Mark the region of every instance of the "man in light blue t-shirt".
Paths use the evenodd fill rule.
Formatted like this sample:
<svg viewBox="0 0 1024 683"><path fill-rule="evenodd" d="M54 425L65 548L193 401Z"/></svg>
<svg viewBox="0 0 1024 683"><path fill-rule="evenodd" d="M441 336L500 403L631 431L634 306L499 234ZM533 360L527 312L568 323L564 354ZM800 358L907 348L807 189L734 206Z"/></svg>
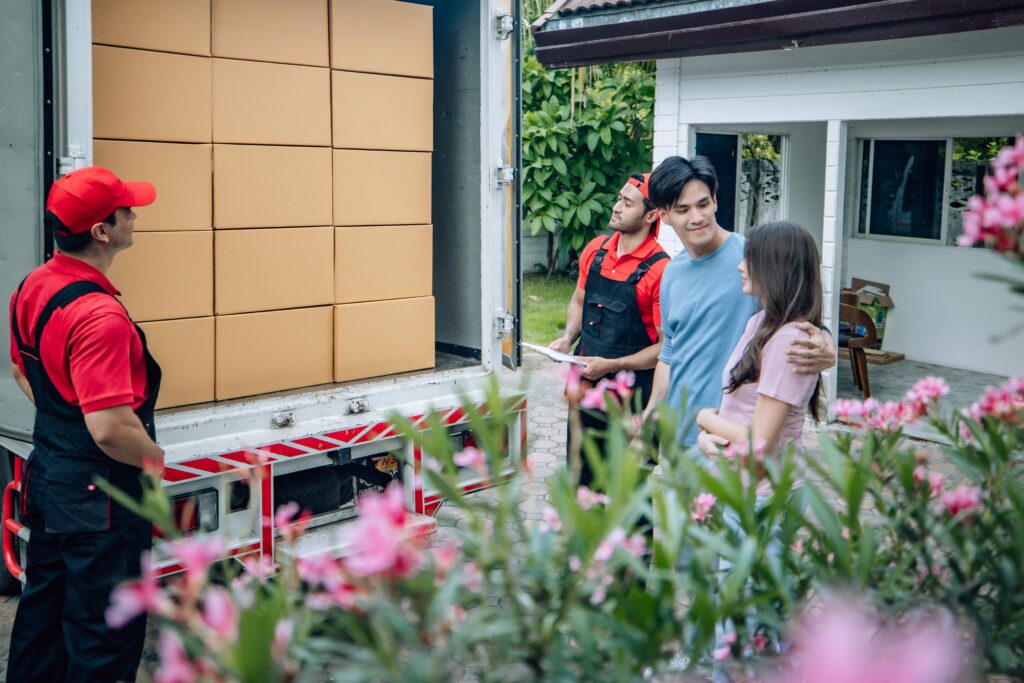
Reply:
<svg viewBox="0 0 1024 683"><path fill-rule="evenodd" d="M716 220L718 180L713 166L707 158L698 156L690 160L675 156L665 160L652 172L650 180L650 200L662 213L662 220L673 228L684 246L665 269L661 284L661 305L664 340L655 374L648 412L662 401L677 409L681 407L685 388L687 400L685 423L691 427L679 436L685 445L695 445L698 429L692 419L702 408L718 408L722 393L722 372L749 319L760 308L757 300L743 293L741 279L736 267L744 260L745 238L721 227ZM794 340L789 353L791 361L803 372L817 373L834 366L836 358L834 341L826 334L809 324L803 324L810 337L804 340Z"/></svg>

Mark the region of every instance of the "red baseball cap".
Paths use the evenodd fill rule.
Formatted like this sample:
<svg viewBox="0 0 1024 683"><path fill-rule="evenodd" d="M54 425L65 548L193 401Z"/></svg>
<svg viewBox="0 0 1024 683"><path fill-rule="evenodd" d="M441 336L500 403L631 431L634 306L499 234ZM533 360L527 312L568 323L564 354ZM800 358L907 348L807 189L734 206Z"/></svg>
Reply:
<svg viewBox="0 0 1024 683"><path fill-rule="evenodd" d="M640 191L644 198L650 201L649 184L651 173L642 174L642 181L632 176L627 180L627 183L635 187ZM656 238L658 237L661 221L660 216L656 220L651 232Z"/></svg>
<svg viewBox="0 0 1024 683"><path fill-rule="evenodd" d="M56 180L51 187L45 208L53 213L67 227L67 232L59 231L63 234L78 234L86 232L95 224L101 222L113 214L117 208L145 206L153 203L156 199L156 190L149 181L123 181L108 169L96 165L75 170Z"/></svg>

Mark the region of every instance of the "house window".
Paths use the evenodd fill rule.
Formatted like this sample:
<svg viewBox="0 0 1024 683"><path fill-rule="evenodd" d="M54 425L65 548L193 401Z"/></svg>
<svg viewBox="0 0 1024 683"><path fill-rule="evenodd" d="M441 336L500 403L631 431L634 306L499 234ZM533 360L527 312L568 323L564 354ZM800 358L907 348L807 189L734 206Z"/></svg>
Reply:
<svg viewBox="0 0 1024 683"><path fill-rule="evenodd" d="M1013 141L1004 137L975 137L932 140L910 140L868 139L860 141L860 159L858 199L857 235L876 239L926 241L939 244L955 245L957 237L962 233L962 214L970 197L982 192L984 177L989 163L1001 148Z"/></svg>
<svg viewBox="0 0 1024 683"><path fill-rule="evenodd" d="M941 241L944 237L944 194L949 140L864 140L862 150L860 218L857 232L866 236Z"/></svg>

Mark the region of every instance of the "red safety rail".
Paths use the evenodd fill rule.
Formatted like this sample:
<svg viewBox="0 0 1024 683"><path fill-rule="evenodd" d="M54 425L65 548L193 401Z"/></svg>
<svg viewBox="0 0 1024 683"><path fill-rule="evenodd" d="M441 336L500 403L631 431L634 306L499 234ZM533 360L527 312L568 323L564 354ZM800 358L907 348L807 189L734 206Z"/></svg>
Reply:
<svg viewBox="0 0 1024 683"><path fill-rule="evenodd" d="M25 542L29 542L29 530L16 519L14 513L14 496L21 493L24 466L23 459L14 456L14 467L12 481L8 483L3 493L2 510L3 527L2 534L2 548L4 561L10 573L22 583L26 580L25 570L20 563L20 558L15 551L14 537L20 538Z"/></svg>

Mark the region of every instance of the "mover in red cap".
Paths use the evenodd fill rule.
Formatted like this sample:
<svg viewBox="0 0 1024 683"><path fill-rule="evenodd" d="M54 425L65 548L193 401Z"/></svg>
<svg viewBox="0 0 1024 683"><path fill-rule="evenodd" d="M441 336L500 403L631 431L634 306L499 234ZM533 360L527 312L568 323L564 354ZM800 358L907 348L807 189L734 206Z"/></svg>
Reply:
<svg viewBox="0 0 1024 683"><path fill-rule="evenodd" d="M646 401L650 393L654 370L661 347L660 282L669 257L657 240L661 212L649 201L648 185L650 174L637 174L630 177L619 192L609 223L612 235L600 235L588 244L580 257L577 287L568 307L565 334L548 345L555 350L567 354L578 339L574 353L588 364L582 369L583 379L593 383L622 371L635 372L635 391ZM584 430L604 431L606 421L601 413L583 412L580 419ZM581 464L580 484L591 485L592 471L584 457ZM598 433L593 434L600 448L604 443Z"/></svg>
<svg viewBox="0 0 1024 683"><path fill-rule="evenodd" d="M36 408L32 453L26 465L20 513L31 534L27 549L26 577L12 633L7 676L12 681L74 680L91 681L134 680L145 638L145 617L114 614L111 623L124 622L122 628L112 628L105 619L112 589L125 579L140 574L140 554L151 546L152 525L131 513L94 486L96 475L138 498L142 468L156 472L162 470L163 452L154 439L154 410L162 373L147 349L144 336L115 296L119 294L106 275L116 254L131 246L135 215L133 208L154 203L157 194L150 182L124 182L106 168L88 167L71 172L54 183L47 199L45 221L59 250L52 259L30 273L10 299L11 366L17 383Z"/></svg>

